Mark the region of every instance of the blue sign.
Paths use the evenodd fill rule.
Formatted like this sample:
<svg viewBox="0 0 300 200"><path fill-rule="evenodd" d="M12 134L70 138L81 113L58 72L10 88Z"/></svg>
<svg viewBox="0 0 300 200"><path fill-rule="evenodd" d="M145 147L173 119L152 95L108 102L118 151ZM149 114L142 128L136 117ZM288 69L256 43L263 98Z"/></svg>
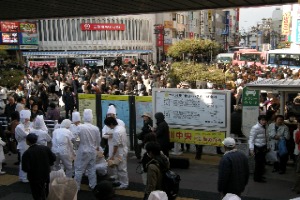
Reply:
<svg viewBox="0 0 300 200"><path fill-rule="evenodd" d="M296 44L300 44L300 19L297 19L296 32L296 38L295 42Z"/></svg>
<svg viewBox="0 0 300 200"><path fill-rule="evenodd" d="M116 107L117 117L117 118L122 120L125 123L127 134L129 134L129 128L130 118L129 105L128 96L124 95L101 95L102 97L101 103L102 109L102 122L104 125L104 120L106 117L108 106L112 104Z"/></svg>
<svg viewBox="0 0 300 200"><path fill-rule="evenodd" d="M21 44L36 44L37 46L38 42L38 35L35 33L31 34L33 33L22 33L21 36Z"/></svg>

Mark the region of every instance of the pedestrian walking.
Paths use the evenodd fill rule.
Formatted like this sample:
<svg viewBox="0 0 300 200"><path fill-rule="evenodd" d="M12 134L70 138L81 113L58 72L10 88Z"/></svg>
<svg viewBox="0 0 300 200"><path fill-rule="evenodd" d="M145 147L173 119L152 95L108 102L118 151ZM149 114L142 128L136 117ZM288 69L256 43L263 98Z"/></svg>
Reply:
<svg viewBox="0 0 300 200"><path fill-rule="evenodd" d="M80 140L74 165L75 169L75 178L77 185L78 190L80 190L81 181L82 179L82 175L87 171L89 182L89 187L93 190L97 183L96 170L96 159L97 151L99 151L100 143L101 141L99 128L93 125L92 126L93 118L92 109L85 109L83 113L83 118L84 124L80 124L78 127L78 135Z"/></svg>
<svg viewBox="0 0 300 200"><path fill-rule="evenodd" d="M267 116L263 115L258 116L258 120L257 124L252 127L250 131L249 140L249 145L250 155L255 157L254 182L266 182L265 178L263 175L265 171L265 165L266 161L265 157L268 150L268 139L269 137L267 131Z"/></svg>
<svg viewBox="0 0 300 200"><path fill-rule="evenodd" d="M29 181L32 194L34 200L44 200L47 198L49 191L50 173L51 169L50 168L54 163L56 157L51 151L49 147L41 145L37 145L38 136L31 133L26 136L26 142L29 147L24 153L22 157L22 171L27 172L27 176Z"/></svg>
<svg viewBox="0 0 300 200"><path fill-rule="evenodd" d="M248 183L249 175L249 170L248 159L246 155L236 149L236 144L234 139L230 137L226 137L222 143L224 144L225 152L219 164L218 185L218 191L221 195L221 199L228 193L236 194L240 197L245 188Z"/></svg>

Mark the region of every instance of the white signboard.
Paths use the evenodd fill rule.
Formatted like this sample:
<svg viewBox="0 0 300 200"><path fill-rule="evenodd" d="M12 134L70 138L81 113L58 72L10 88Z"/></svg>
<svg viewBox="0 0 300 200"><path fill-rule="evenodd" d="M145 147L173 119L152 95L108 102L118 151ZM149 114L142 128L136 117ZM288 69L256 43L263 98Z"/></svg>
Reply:
<svg viewBox="0 0 300 200"><path fill-rule="evenodd" d="M259 107L257 106L243 106L242 115L242 130L244 135L248 137L249 137L250 129L251 131L252 126L256 124L258 120L259 112Z"/></svg>
<svg viewBox="0 0 300 200"><path fill-rule="evenodd" d="M203 127L209 127L214 130L226 130L226 128L230 127L230 107L230 91L209 90L201 89L154 89L152 96L154 105L153 108L154 113L161 112L165 115L165 119L170 126L174 128L182 128L203 129Z"/></svg>

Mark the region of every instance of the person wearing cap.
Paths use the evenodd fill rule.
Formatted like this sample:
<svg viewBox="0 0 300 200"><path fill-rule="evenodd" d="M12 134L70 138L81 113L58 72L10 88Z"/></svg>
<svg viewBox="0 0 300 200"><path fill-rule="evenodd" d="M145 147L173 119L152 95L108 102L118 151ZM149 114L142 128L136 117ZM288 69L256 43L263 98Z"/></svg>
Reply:
<svg viewBox="0 0 300 200"><path fill-rule="evenodd" d="M111 141L109 153L109 159L107 160L113 160L111 161L118 160L120 162L114 167L115 169L113 172L116 178L116 180L113 185L119 189L126 189L128 186L129 182L128 178L127 165L127 153L128 155L127 139L126 128L118 124L117 120L113 117L107 117L104 121L104 123L107 127L111 129L111 136L110 134ZM111 150L111 146L113 147Z"/></svg>
<svg viewBox="0 0 300 200"><path fill-rule="evenodd" d="M30 130L30 120L31 114L30 110L21 110L20 113L20 124L16 126L15 131L15 137L18 143L17 146L18 151L19 149L20 157L19 178L20 181L26 183L28 182L27 175L22 169L21 166L22 156L27 149L28 149L28 145L26 143L26 136L29 134Z"/></svg>
<svg viewBox="0 0 300 200"><path fill-rule="evenodd" d="M27 171L27 176L29 181L33 199L38 200L44 200L48 196L49 190L50 175L51 167L56 159L56 156L52 152L49 147L41 145L37 145L38 136L31 133L26 136L26 142L29 147L24 153L22 157L22 170Z"/></svg>
<svg viewBox="0 0 300 200"><path fill-rule="evenodd" d="M34 120L32 124L32 130L31 128L30 133L33 133L37 135L38 137L37 145L42 145L47 146L47 143L50 142L51 142L51 136L47 133L49 132L44 130L41 128L46 127L43 117L43 115L38 115Z"/></svg>
<svg viewBox="0 0 300 200"><path fill-rule="evenodd" d="M137 136L138 140L139 140L137 145L135 149L136 158L141 159L141 155L142 149L145 143L145 136L153 131L151 129L153 125L153 121L150 113L145 112L142 116L143 120L143 126L141 130L142 130Z"/></svg>
<svg viewBox="0 0 300 200"><path fill-rule="evenodd" d="M102 129L102 138L104 138L104 142L106 146L104 152L105 155L107 155L107 151L110 152L114 151L113 150L112 139L112 137L110 137L112 134L111 129L105 125ZM114 117L117 121L118 125L125 127L125 123L121 120L116 118L116 109L114 105L109 105L106 117Z"/></svg>
<svg viewBox="0 0 300 200"><path fill-rule="evenodd" d="M222 143L224 144L225 152L219 164L218 181L218 191L222 198L228 193L236 194L236 195L240 196L243 191L248 183L249 175L249 170L248 159L246 155L235 148L236 143L234 139L230 137L226 137Z"/></svg>
<svg viewBox="0 0 300 200"><path fill-rule="evenodd" d="M73 122L70 127L70 130L75 136L78 135L78 126L80 125L81 121L81 117L79 112L75 111L76 112L72 112L72 122Z"/></svg>
<svg viewBox="0 0 300 200"><path fill-rule="evenodd" d="M96 166L96 161L97 151L99 151L100 143L101 141L99 127L92 125L93 119L92 109L84 109L83 118L84 124L80 124L78 127L78 135L80 140L74 165L75 169L75 176L74 178L77 183L77 189L80 190L80 187L83 173L87 172L88 177L89 181L89 187L93 190L97 183L96 169L95 164Z"/></svg>
<svg viewBox="0 0 300 200"><path fill-rule="evenodd" d="M255 182L266 182L265 179L264 175L266 159L265 159L268 148L268 139L269 137L267 131L267 116L265 115L261 115L258 117L258 121L256 125L252 126L251 131L250 129L249 142L248 140L250 153L251 156L255 156L255 162L254 177L253 177Z"/></svg>
<svg viewBox="0 0 300 200"><path fill-rule="evenodd" d="M70 178L72 178L73 173L72 168L72 163L75 157L75 153L73 149L73 145L72 141L73 141L75 137L73 133L69 130L70 127L72 122L68 119L64 119L66 120L63 120L60 126L60 128L54 130L52 140L52 149L51 147L52 152L56 155L56 161L55 161L53 169L56 170L62 169L61 168L60 164L61 162L64 167L66 171L66 176Z"/></svg>

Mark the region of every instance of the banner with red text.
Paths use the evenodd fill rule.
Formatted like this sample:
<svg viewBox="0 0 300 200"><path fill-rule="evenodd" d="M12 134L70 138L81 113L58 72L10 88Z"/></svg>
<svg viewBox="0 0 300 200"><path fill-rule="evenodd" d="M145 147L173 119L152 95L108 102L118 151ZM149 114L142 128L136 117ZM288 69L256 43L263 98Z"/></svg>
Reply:
<svg viewBox="0 0 300 200"><path fill-rule="evenodd" d="M170 142L181 143L196 144L201 145L220 146L222 146L222 141L224 140L225 136L225 132L210 131L200 130L193 130L175 129L170 129Z"/></svg>
<svg viewBox="0 0 300 200"><path fill-rule="evenodd" d="M29 67L42 67L44 65L49 65L51 67L56 67L56 61L29 61L28 64Z"/></svg>
<svg viewBox="0 0 300 200"><path fill-rule="evenodd" d="M1 22L0 24L1 28L1 32L18 32L19 26L19 22Z"/></svg>
<svg viewBox="0 0 300 200"><path fill-rule="evenodd" d="M82 23L81 26L81 30L84 31L124 31L125 29L125 24L120 24L104 23Z"/></svg>

